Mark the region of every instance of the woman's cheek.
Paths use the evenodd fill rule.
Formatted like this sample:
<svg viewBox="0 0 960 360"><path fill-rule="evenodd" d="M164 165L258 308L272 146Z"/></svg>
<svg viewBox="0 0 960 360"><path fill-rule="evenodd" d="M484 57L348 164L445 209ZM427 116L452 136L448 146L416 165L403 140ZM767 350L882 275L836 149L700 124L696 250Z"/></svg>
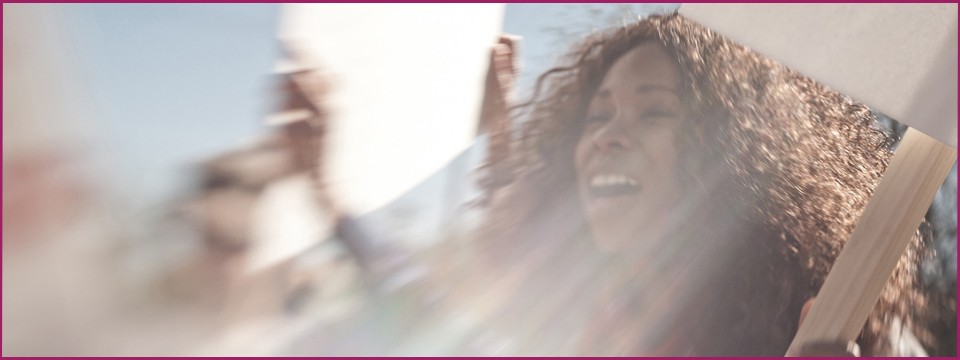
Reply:
<svg viewBox="0 0 960 360"><path fill-rule="evenodd" d="M646 151L652 159L650 159L652 162L663 165L672 165L676 160L676 156L678 145L676 141L676 134L672 129L665 127L658 128L649 130L643 133L641 142L647 148Z"/></svg>
<svg viewBox="0 0 960 360"><path fill-rule="evenodd" d="M585 165L588 155L589 149L589 145L590 141L588 140L590 136L588 133L585 132L581 135L574 148L573 158L576 171L578 175Z"/></svg>

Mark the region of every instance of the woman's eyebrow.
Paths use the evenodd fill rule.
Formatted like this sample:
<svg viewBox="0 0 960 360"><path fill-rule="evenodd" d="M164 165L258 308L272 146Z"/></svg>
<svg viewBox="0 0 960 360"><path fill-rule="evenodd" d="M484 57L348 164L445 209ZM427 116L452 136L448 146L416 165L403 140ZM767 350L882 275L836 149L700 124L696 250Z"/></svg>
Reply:
<svg viewBox="0 0 960 360"><path fill-rule="evenodd" d="M635 89L636 94L642 94L657 91L665 91L671 93L679 98L680 96L678 91L672 87L666 85L656 84L640 84Z"/></svg>
<svg viewBox="0 0 960 360"><path fill-rule="evenodd" d="M610 90L606 88L602 88L597 92L596 96L602 99L610 98L611 94Z"/></svg>

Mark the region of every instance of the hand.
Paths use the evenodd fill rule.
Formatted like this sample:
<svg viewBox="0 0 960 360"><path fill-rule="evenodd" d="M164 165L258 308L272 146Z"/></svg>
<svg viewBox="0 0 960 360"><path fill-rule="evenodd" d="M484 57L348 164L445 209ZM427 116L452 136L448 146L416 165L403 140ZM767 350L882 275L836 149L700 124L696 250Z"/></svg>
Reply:
<svg viewBox="0 0 960 360"><path fill-rule="evenodd" d="M839 340L835 341L820 341L802 345L796 356L803 357L860 357L860 350L858 345L855 341L846 342ZM805 302L801 310L798 326L802 324L816 299L812 298Z"/></svg>
<svg viewBox="0 0 960 360"><path fill-rule="evenodd" d="M478 134L487 133L489 137L488 144L486 166L494 166L484 170L488 173L481 181L481 188L495 188L509 179L501 177L510 172L500 167L509 156L512 139L512 126L508 113L510 101L509 96L515 83L517 73L516 56L519 38L507 35L502 35L490 51L489 66L486 79L482 105L478 125Z"/></svg>
<svg viewBox="0 0 960 360"><path fill-rule="evenodd" d="M267 123L271 125L280 126L283 137L290 145L296 169L308 171L313 181L317 201L325 208L336 223L346 216L342 205L333 193L324 170L327 150L326 146L327 130L331 117L327 109L326 101L331 85L329 74L319 67L320 62L294 43L285 43L283 47L284 57L278 70L281 74L281 85L278 92L281 101L273 120Z"/></svg>
<svg viewBox="0 0 960 360"><path fill-rule="evenodd" d="M500 35L497 44L492 47L490 53L489 64L485 86L479 124L479 131L495 133L507 128L508 124L507 112L509 101L508 97L515 83L517 74L516 53L519 41L519 37L508 35Z"/></svg>

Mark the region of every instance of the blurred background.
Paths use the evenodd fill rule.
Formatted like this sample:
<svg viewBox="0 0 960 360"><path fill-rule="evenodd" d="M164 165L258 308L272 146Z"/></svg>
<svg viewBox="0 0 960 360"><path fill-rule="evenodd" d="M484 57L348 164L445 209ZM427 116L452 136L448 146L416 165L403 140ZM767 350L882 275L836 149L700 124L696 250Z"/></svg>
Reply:
<svg viewBox="0 0 960 360"><path fill-rule="evenodd" d="M471 205L480 200L479 167L492 145L481 115L491 49L501 33L519 35L511 100L528 98L537 76L552 66L573 42L597 30L633 21L639 16L675 11L679 4L517 4L392 6L388 5L210 5L188 4L4 5L3 286L3 355L222 355L351 354L371 338L382 347L362 350L370 354L403 354L500 353L506 340L476 337L471 312L450 311L433 301L449 295L414 283L452 270L427 266L432 258L471 257L470 232L482 215ZM924 278L956 307L956 172L954 168L928 213L937 256L924 264ZM415 333L375 340L382 333L403 332L401 321L425 306L432 314ZM317 134L324 134L323 156L309 155ZM957 330L951 316L941 335L955 340ZM906 128L887 118L882 122L896 135ZM937 350L955 353L955 342ZM417 295L383 298L407 291Z"/></svg>

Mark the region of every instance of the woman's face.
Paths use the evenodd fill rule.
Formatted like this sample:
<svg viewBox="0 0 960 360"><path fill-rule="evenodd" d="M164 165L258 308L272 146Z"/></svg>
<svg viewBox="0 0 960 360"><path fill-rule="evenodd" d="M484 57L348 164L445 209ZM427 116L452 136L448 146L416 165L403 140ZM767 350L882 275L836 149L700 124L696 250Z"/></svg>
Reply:
<svg viewBox="0 0 960 360"><path fill-rule="evenodd" d="M589 105L585 126L576 148L575 157L579 195L595 239L602 248L609 251L623 250L627 246L648 249L658 243L671 209L680 200L679 158L676 141L677 130L687 118L687 113L679 94L679 80L677 67L661 45L650 43L637 46L618 59L609 70Z"/></svg>

